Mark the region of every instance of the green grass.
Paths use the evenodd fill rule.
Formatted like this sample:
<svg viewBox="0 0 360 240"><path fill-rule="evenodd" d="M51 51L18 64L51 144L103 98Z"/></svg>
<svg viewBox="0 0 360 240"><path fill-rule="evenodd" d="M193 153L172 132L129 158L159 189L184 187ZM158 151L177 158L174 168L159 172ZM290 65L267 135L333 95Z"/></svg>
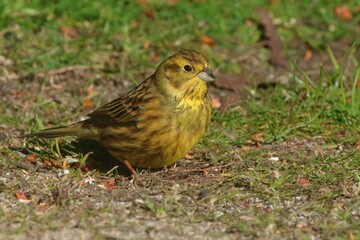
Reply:
<svg viewBox="0 0 360 240"><path fill-rule="evenodd" d="M198 36L207 35L214 39L219 47L234 49L240 44L255 44L259 39L261 34L256 26L260 20L255 10L260 7L268 8L273 11L280 23L279 32L286 37L286 42L298 37L317 48L324 48L329 42L360 33L354 30L358 16L349 22L340 21L334 16L333 9L342 1L284 1L268 6L265 1L258 0L249 2L245 1L233 4L226 4L216 1L199 2L181 1L175 6L170 5L163 1L150 1L146 4L140 4L136 1L79 1L75 3L68 1L51 2L39 0L26 1L22 0L14 1L7 0L0 2L0 11L2 32L0 42L4 44L1 54L16 60L16 70L21 72L34 73L58 68L67 65L83 64L88 65L103 63L112 55L119 59L118 66L108 70L115 71L120 71L123 76L132 77L135 69L142 72L148 66L154 67L155 63L149 62L149 57L154 51L163 57L169 55L169 49L190 47L195 48L202 47ZM73 27L78 34L78 38L71 38L61 33L61 27ZM224 60L211 55L212 60L218 65ZM244 24L248 19L255 19L255 25ZM152 42L151 49L144 48L144 42ZM145 11L151 11L154 17L150 18L146 16ZM295 24L289 23L292 19L298 19ZM303 23L300 19L307 19L310 23ZM357 1L353 1L348 5L355 6ZM122 64L122 58L126 59L126 65Z"/></svg>
<svg viewBox="0 0 360 240"><path fill-rule="evenodd" d="M145 230L150 237L160 220L180 221L180 225L209 224L211 230L215 225L236 237L302 239L359 239L360 139L360 103L359 26L360 16L356 11L359 1L347 1L354 17L349 21L339 20L334 13L335 6L343 5L343 1L310 0L302 1L241 1L237 3L222 1L178 1L174 6L164 1L150 1L142 5L137 1L83 1L3 0L0 5L0 55L13 61L13 65L0 67L0 77L15 73L18 77L11 81L2 79L7 84L0 85L0 201L0 225L4 233L9 235L34 234L69 229L66 219L71 219L70 224L74 229L105 238L109 226L119 230L122 223L137 226L134 232L148 222L155 224ZM84 172L81 167L88 158L86 154L76 152L68 140L29 140L26 144L12 137L21 131L32 132L45 127L65 125L76 121L91 110L82 107L85 99L90 98L94 107L99 106L123 88L122 82L133 86L155 69L160 60L181 48L195 48L207 55L215 68L219 68L222 73L234 73L255 81L264 82L266 77L277 74L275 69L266 62L269 51L258 44L262 37L261 21L255 10L261 7L269 10L285 46L291 65L291 71L278 75L287 80L287 84L252 91L237 105L225 110L214 110L211 127L195 150L196 163L191 163L194 168L178 172L167 171L144 174L153 185L143 188L135 188L116 173ZM61 165L69 155L79 160L79 164L72 164L69 175L59 176L60 167L50 167L41 172L45 159ZM84 66L87 71L56 75L53 79L43 74L68 66ZM38 159L33 170L20 167L25 158L18 151L35 154ZM34 200L28 205L20 205L14 195L14 190L21 190ZM113 177L117 187L111 191L97 188L97 183ZM311 46L315 59L306 63L303 59L306 43ZM203 34L215 40L215 46L210 47L198 40ZM75 30L75 37L68 36L60 31L64 26ZM39 203L49 204L50 209L39 209ZM86 178L93 179L94 184L83 184ZM167 228L172 235L173 226Z"/></svg>

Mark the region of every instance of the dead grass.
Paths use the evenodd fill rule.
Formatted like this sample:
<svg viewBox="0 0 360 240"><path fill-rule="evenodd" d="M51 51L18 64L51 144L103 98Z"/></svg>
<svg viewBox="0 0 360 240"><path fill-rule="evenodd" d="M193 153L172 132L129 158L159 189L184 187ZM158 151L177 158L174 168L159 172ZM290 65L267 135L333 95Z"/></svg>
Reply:
<svg viewBox="0 0 360 240"><path fill-rule="evenodd" d="M144 4L136 2L129 3L126 14L119 14L118 1L111 1L98 13L99 3L90 3L83 7L80 2L66 11L70 2L62 1L60 5L47 5L41 12L42 1L35 0L26 9L22 2L7 1L4 9L0 42L3 46L0 55L0 239L271 239L358 239L360 235L360 190L359 87L359 47L356 40L359 33L357 19L345 22L339 20L333 15L335 3L299 3L291 7L287 2L272 6L273 22L267 22L265 28L276 27L268 39L279 33L286 46L286 53L291 61L291 71L269 64L274 45L267 49L262 39L261 16L252 14L261 4L250 2L240 7L221 3L224 11L218 11L219 3L196 1L196 10L188 1L164 8L160 3L150 1ZM192 152L193 160L183 159L174 167L157 171L139 170L145 185L140 187L134 183L126 170L96 143L65 138L57 140L24 140L16 138L18 134L43 128L68 124L82 119L91 110L124 93L151 73L160 59L180 47L198 48L207 54L217 69L218 83L209 90L221 106L214 111L211 128ZM304 7L324 11L309 18L308 11L300 12ZM216 44L203 43L205 36ZM180 18L167 18L169 12ZM323 30L331 28L335 23L337 27L334 31ZM304 53L313 55L309 60L304 57ZM291 18L297 18L297 24L291 24ZM191 33L185 29L195 29Z"/></svg>

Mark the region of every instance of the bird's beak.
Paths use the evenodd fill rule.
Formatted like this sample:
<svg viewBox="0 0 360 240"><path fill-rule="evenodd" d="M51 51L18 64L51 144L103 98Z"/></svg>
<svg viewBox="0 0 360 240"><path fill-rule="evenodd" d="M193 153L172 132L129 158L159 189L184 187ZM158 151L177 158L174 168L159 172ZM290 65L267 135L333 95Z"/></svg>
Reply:
<svg viewBox="0 0 360 240"><path fill-rule="evenodd" d="M216 78L215 77L211 69L209 68L205 68L204 70L197 74L197 76L201 79L205 81L215 81Z"/></svg>

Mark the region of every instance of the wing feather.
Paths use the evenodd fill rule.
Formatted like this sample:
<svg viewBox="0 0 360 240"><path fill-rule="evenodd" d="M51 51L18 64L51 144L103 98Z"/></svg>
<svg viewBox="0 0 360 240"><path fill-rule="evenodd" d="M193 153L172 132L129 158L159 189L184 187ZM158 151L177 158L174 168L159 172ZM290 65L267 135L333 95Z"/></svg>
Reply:
<svg viewBox="0 0 360 240"><path fill-rule="evenodd" d="M88 114L89 118L83 121L83 125L92 125L100 128L104 128L108 126L124 126L135 125L139 116L141 109L145 102L152 98L147 95L151 95L151 77L147 79L136 88L125 95L113 100L99 108Z"/></svg>

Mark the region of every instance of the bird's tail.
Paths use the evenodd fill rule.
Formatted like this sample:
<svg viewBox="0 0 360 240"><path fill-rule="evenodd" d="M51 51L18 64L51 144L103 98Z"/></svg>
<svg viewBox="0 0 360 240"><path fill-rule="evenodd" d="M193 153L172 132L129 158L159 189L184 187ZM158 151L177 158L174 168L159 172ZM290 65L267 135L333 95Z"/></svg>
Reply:
<svg viewBox="0 0 360 240"><path fill-rule="evenodd" d="M81 124L74 124L64 127L57 127L53 128L45 129L41 131L33 133L25 134L18 136L20 138L38 137L41 138L53 138L67 136L74 136L82 138L94 139L96 138L96 134L92 131L89 129L83 128L82 129Z"/></svg>

